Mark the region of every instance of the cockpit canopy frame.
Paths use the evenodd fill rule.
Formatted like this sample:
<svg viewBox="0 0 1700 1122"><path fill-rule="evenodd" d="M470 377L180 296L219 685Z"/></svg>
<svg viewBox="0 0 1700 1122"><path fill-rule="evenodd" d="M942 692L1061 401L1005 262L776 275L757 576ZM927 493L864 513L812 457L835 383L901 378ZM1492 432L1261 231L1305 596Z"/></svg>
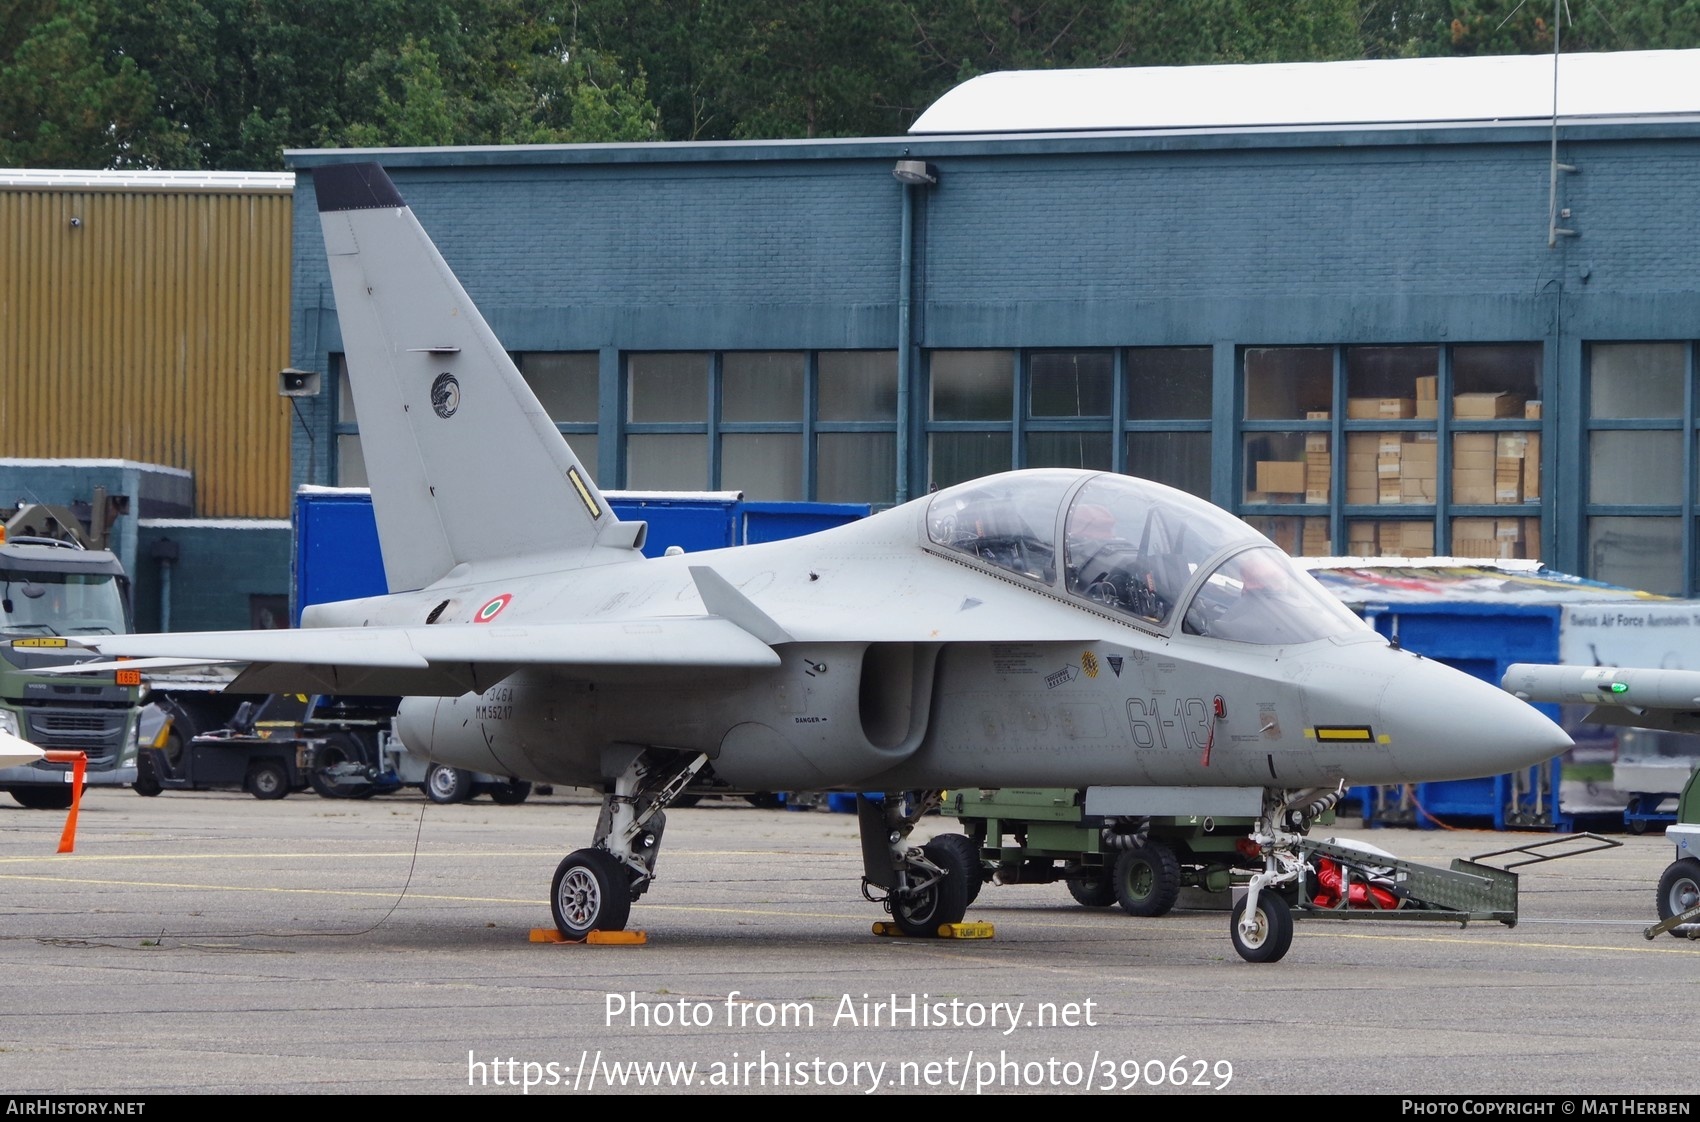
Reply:
<svg viewBox="0 0 1700 1122"><path fill-rule="evenodd" d="M1236 517L1185 492L1133 476L1037 468L1009 473L951 487L931 497L925 519L927 546L1159 634L1185 633L1244 642L1300 643L1368 628L1261 534Z"/></svg>

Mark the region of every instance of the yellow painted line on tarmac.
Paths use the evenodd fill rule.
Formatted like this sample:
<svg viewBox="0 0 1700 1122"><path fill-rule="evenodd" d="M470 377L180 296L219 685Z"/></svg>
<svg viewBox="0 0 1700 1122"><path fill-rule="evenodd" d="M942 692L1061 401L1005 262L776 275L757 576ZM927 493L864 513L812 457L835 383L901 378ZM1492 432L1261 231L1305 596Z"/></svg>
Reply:
<svg viewBox="0 0 1700 1122"><path fill-rule="evenodd" d="M149 888L197 891L266 894L355 897L393 899L400 894L400 889L366 890L312 888L289 888L273 886L243 886L200 883L137 881L72 877L35 876L16 874L0 874L0 881L25 882L105 887ZM531 904L537 900L459 896L417 892L409 890L405 895L410 898L450 902L510 903Z"/></svg>
<svg viewBox="0 0 1700 1122"><path fill-rule="evenodd" d="M64 855L50 854L27 857L0 857L0 865L21 864L39 864L46 860L59 864L73 863L114 862L232 860L248 859L263 860L304 860L347 859L350 851L343 849L318 852L243 852L221 853L187 852L175 854L84 854ZM417 852L411 850L388 852L361 851L361 857L407 858L420 857L443 858L500 857L513 858L550 856L555 850L521 851L446 851L423 849Z"/></svg>
<svg viewBox="0 0 1700 1122"><path fill-rule="evenodd" d="M138 881L76 877L60 877L18 874L0 874L0 882L24 882L99 887L148 888L193 891L368 898L391 900L403 894L399 889L377 889L365 890L210 884L201 883ZM694 905L653 904L645 901L644 912L669 912L786 917L861 921L861 908L855 913L805 913L788 909ZM519 898L452 895L408 890L405 898L439 902L503 904L548 907L547 898Z"/></svg>
<svg viewBox="0 0 1700 1122"><path fill-rule="evenodd" d="M473 903L547 907L547 898L474 896L381 889L365 890L143 881L3 873L0 881L83 886L394 900L400 894L410 899L446 903ZM1459 934L1413 935L1409 933L1326 931L1299 927L1294 936L1295 947L1317 939L1418 942L1448 945L1466 943L1479 948L1625 954L1694 954L1681 940L1645 940L1638 929L1633 930L1634 944L1563 943L1512 937ZM792 909L653 903L646 901L642 906L645 914L668 912L711 915L735 915L864 922L865 910L834 912L802 912ZM1081 929L1092 925L1090 917L1060 921L1032 916L1008 916L1002 921L1006 933L1049 928ZM911 940L913 946L936 949L949 941ZM1130 937L1153 932L1151 928L1128 928L1124 933ZM1108 934L1118 934L1107 924L1101 929ZM1221 931L1222 942L1227 943L1227 932Z"/></svg>
<svg viewBox="0 0 1700 1122"><path fill-rule="evenodd" d="M49 860L56 864L102 862L125 862L203 860L309 860L344 859L349 855L346 849L324 851L203 853L196 852L136 854L43 854L0 857L0 866L20 864L37 865ZM361 857L398 858L429 857L433 859L522 858L557 858L565 855L566 850L552 847L526 850L443 850L431 848L401 851L361 851ZM821 851L779 849L756 851L734 850L677 850L668 852L669 861L698 858L746 857L766 859L781 858L791 855L816 855ZM846 853L846 860L853 860L856 855Z"/></svg>
<svg viewBox="0 0 1700 1122"><path fill-rule="evenodd" d="M1683 947L1674 939L1671 946L1665 947L1654 941L1645 940L1639 927L1626 929L1626 933L1633 935L1635 942L1630 944L1579 944L1538 941L1513 936L1497 938L1459 934L1448 937L1439 935L1397 935L1401 941L1446 944L1465 942L1478 947L1510 947L1521 949L1606 953L1661 954L1682 952ZM1381 940L1396 937L1391 933L1306 932L1301 928L1294 935L1294 946L1301 941L1318 938L1370 940Z"/></svg>

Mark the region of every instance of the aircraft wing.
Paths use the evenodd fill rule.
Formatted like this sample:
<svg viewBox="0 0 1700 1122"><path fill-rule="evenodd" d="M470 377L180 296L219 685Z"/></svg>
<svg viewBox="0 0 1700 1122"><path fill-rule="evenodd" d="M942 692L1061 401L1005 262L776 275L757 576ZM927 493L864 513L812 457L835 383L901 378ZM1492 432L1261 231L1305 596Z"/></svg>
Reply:
<svg viewBox="0 0 1700 1122"><path fill-rule="evenodd" d="M481 691L523 666L547 666L595 677L638 677L653 670L730 670L778 666L780 660L771 647L729 621L711 616L590 623L317 628L100 637L80 642L103 655L147 660L125 663L126 667L228 663L247 664L227 689L242 693L306 692L452 696ZM67 671L111 669L111 664L82 664Z"/></svg>
<svg viewBox="0 0 1700 1122"><path fill-rule="evenodd" d="M1585 723L1633 727L1676 732L1700 732L1700 671L1665 669L1525 664L1509 665L1501 682L1503 688L1525 701L1592 705Z"/></svg>
<svg viewBox="0 0 1700 1122"><path fill-rule="evenodd" d="M34 763L44 758L44 752L31 743L4 731L0 731L0 767L10 767Z"/></svg>

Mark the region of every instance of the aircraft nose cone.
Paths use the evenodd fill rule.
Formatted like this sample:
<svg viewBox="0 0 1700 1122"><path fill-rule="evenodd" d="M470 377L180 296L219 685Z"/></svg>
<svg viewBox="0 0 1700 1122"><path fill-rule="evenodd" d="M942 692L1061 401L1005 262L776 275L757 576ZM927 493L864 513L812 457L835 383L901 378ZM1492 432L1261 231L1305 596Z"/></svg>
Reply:
<svg viewBox="0 0 1700 1122"><path fill-rule="evenodd" d="M1503 774L1544 763L1573 746L1573 741L1558 725L1534 707L1492 684L1429 659L1413 658L1398 673L1383 698L1384 724L1392 738L1389 748L1408 781L1430 781L1473 778Z"/></svg>

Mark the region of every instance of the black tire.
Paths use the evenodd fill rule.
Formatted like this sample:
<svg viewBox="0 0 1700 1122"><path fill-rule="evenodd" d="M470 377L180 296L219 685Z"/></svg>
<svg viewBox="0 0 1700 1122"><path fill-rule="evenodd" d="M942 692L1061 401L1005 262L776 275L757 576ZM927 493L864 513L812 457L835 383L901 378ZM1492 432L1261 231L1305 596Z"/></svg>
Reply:
<svg viewBox="0 0 1700 1122"><path fill-rule="evenodd" d="M1172 909L1177 899L1181 884L1179 860L1172 848L1159 841L1148 840L1143 844L1122 851L1117 855L1111 878L1117 902L1128 915L1143 917L1164 916Z"/></svg>
<svg viewBox="0 0 1700 1122"><path fill-rule="evenodd" d="M130 785L133 791L142 797L156 797L162 793L163 788L158 778L151 756L144 752L139 757L137 763L137 779Z"/></svg>
<svg viewBox="0 0 1700 1122"><path fill-rule="evenodd" d="M698 805L702 797L699 793L682 793L672 800L670 807L686 808Z"/></svg>
<svg viewBox="0 0 1700 1122"><path fill-rule="evenodd" d="M246 778L245 787L256 799L268 801L285 798L290 792L288 772L283 763L275 760L261 760L251 765Z"/></svg>
<svg viewBox="0 0 1700 1122"><path fill-rule="evenodd" d="M368 783L358 787L338 785L324 772L333 767L348 763L369 764L365 750L357 738L345 732L337 732L326 737L314 756L315 766L309 777L309 784L320 797L335 799L371 797L376 788Z"/></svg>
<svg viewBox="0 0 1700 1122"><path fill-rule="evenodd" d="M510 782L491 786L489 793L492 801L499 805L507 806L522 804L530 795L533 787L529 781L515 780Z"/></svg>
<svg viewBox="0 0 1700 1122"><path fill-rule="evenodd" d="M1115 904L1117 899L1112 866L1107 867L1089 868L1083 867L1074 874L1065 878L1068 890L1077 903L1088 908L1105 908Z"/></svg>
<svg viewBox="0 0 1700 1122"><path fill-rule="evenodd" d="M923 847L923 854L942 870L944 876L921 891L904 895L893 901L893 915L900 929L907 935L915 937L938 937L941 928L961 921L967 906L967 882L975 866L963 864L961 847L951 843L941 844L941 839L935 838Z"/></svg>
<svg viewBox="0 0 1700 1122"><path fill-rule="evenodd" d="M1686 911L1700 903L1700 860L1691 857L1677 860L1666 868L1660 878L1657 895L1657 910L1660 921L1667 920ZM1673 930L1668 933L1675 937L1686 938L1686 934Z"/></svg>
<svg viewBox="0 0 1700 1122"><path fill-rule="evenodd" d="M746 800L753 806L759 809L775 810L784 808L785 802L781 794L770 792L756 792L745 796Z"/></svg>
<svg viewBox="0 0 1700 1122"><path fill-rule="evenodd" d="M1264 890L1258 893L1257 927L1251 936L1242 936L1240 929L1240 921L1246 910L1247 898L1242 897L1233 907L1230 922L1230 933L1235 949L1245 961L1256 963L1274 962L1284 957L1291 945L1294 921L1287 901L1273 891Z"/></svg>
<svg viewBox="0 0 1700 1122"><path fill-rule="evenodd" d="M444 805L463 803L472 796L472 775L464 770L434 763L427 772L423 786L426 795L433 802Z"/></svg>
<svg viewBox="0 0 1700 1122"><path fill-rule="evenodd" d="M955 851L954 858L965 872L966 907L974 904L985 881L985 875L980 856L980 847L974 839L962 834L948 833L936 836L929 842Z"/></svg>
<svg viewBox="0 0 1700 1122"><path fill-rule="evenodd" d="M557 868L551 887L551 907L558 930L568 939L583 940L592 930L619 931L624 929L629 918L632 901L630 879L623 866L610 854L602 850L582 849L568 855Z"/></svg>
<svg viewBox="0 0 1700 1122"><path fill-rule="evenodd" d="M34 786L13 788L11 793L16 801L22 806L30 809L53 810L66 810L72 805L72 793L71 785L65 784L61 786Z"/></svg>

